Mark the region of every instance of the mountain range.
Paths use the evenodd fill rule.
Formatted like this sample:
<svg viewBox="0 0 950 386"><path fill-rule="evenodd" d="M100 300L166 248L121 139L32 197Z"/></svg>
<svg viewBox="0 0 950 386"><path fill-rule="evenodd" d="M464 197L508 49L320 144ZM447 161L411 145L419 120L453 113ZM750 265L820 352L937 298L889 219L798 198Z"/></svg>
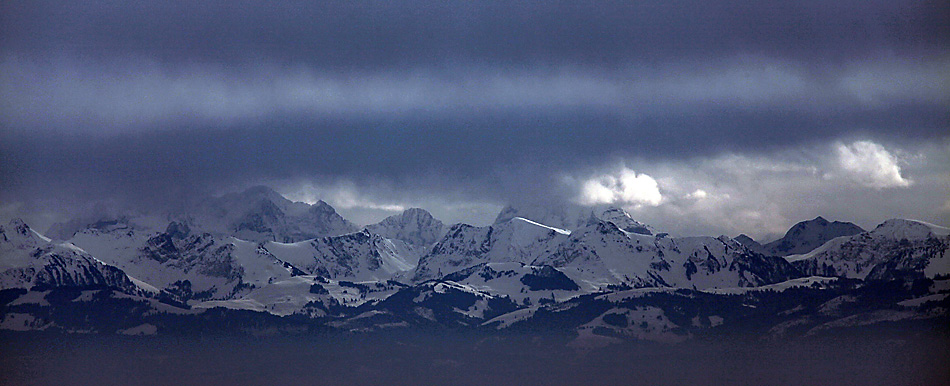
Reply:
<svg viewBox="0 0 950 386"><path fill-rule="evenodd" d="M375 331L435 326L493 331L509 329L540 329L562 331L580 345L596 345L630 339L677 341L750 323L763 335L812 334L842 328L905 321L946 322L950 281L950 229L911 220L891 219L868 231L848 222L830 222L821 217L795 224L782 238L762 245L749 237L672 237L636 220L621 208L504 208L492 225L444 224L423 209L414 208L359 229L322 201L312 204L292 202L265 186L244 191L203 200L184 213L108 216L53 225L45 236L18 219L0 227L0 329L83 331L151 334L186 331L200 319L216 317L228 319L228 326L287 328L297 324L347 331ZM101 315L104 311L123 313L116 321Z"/></svg>

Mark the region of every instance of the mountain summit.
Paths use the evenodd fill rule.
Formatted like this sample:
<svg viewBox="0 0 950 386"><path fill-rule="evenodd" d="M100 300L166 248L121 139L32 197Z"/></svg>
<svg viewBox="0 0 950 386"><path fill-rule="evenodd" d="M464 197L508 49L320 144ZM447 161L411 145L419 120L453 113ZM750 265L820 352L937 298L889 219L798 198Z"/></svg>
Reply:
<svg viewBox="0 0 950 386"><path fill-rule="evenodd" d="M631 233L650 235L654 234L654 230L649 226L634 219L624 209L612 206L606 207L588 207L576 205L560 205L548 206L532 205L521 207L508 205L496 217L494 224L504 223L514 218L519 217L548 226L568 230L575 230L590 225L592 219L612 222L619 228Z"/></svg>
<svg viewBox="0 0 950 386"><path fill-rule="evenodd" d="M830 222L820 216L812 220L799 222L790 228L782 238L762 246L766 253L779 256L807 253L835 238L843 236L850 236L864 232L862 228L852 223L836 221Z"/></svg>
<svg viewBox="0 0 950 386"><path fill-rule="evenodd" d="M213 232L229 234L248 241L269 241L294 242L320 237L340 235L357 231L357 227L338 214L330 205L321 200L313 204L290 201L275 191L265 186L256 186L239 193L233 193L205 200L198 209L198 216L195 220L201 227Z"/></svg>
<svg viewBox="0 0 950 386"><path fill-rule="evenodd" d="M444 224L440 221L432 216L428 211L418 208L410 208L399 214L388 217L378 223L367 226L366 229L371 232L387 238L399 240L416 247L426 247L431 245L438 241L444 233Z"/></svg>

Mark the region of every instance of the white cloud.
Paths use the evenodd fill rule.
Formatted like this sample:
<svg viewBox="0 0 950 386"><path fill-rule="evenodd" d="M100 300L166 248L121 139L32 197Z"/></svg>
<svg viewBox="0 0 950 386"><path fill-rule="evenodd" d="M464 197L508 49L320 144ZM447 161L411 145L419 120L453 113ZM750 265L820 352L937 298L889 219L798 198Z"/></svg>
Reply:
<svg viewBox="0 0 950 386"><path fill-rule="evenodd" d="M864 186L878 189L910 186L912 181L901 176L901 169L895 156L881 145L870 141L857 141L849 145L839 143L835 145L838 161L838 165L845 176L854 182Z"/></svg>
<svg viewBox="0 0 950 386"><path fill-rule="evenodd" d="M646 174L636 172L623 166L617 174L606 174L594 177L584 181L578 201L582 204L586 205L609 204L658 206L662 201L663 197L659 190L657 182L654 178Z"/></svg>
<svg viewBox="0 0 950 386"><path fill-rule="evenodd" d="M701 189L696 189L696 190L689 194L685 196L685 198L690 199L694 199L698 200L707 198L709 196L707 192L705 190Z"/></svg>

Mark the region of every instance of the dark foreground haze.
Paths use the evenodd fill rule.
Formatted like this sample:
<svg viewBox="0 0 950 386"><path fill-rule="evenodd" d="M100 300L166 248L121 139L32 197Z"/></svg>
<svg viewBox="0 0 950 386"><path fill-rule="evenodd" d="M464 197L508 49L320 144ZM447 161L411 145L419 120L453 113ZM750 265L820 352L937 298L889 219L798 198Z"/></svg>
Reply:
<svg viewBox="0 0 950 386"><path fill-rule="evenodd" d="M349 385L390 384L523 385L884 385L945 385L950 379L950 342L946 331L908 334L878 330L845 335L783 342L725 338L676 344L628 343L592 350L567 349L562 338L517 336L487 337L449 333L405 336L348 335L293 337L256 337L192 336L130 337L91 335L4 334L0 348L0 366L3 384L77 385L270 384Z"/></svg>

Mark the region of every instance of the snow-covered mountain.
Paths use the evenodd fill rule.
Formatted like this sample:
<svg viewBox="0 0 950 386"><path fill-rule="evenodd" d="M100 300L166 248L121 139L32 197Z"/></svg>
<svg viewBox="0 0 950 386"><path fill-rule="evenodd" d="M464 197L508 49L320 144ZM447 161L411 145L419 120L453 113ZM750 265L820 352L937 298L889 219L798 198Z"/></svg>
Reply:
<svg viewBox="0 0 950 386"><path fill-rule="evenodd" d="M206 328L299 329L305 325L349 331L375 331L412 328L467 328L476 330L551 331L568 334L572 346L596 346L630 339L676 342L722 329L751 328L762 337L821 334L878 323L944 323L950 292L950 229L908 220L889 220L868 233L836 238L807 254L783 258L755 253L740 241L726 237L677 237L637 234L596 216L589 216L586 224L570 232L521 218L486 227L453 225L413 267L412 254L418 251L404 241L364 231L294 242L253 242L196 229L186 221L171 221L158 231L120 221L107 221L76 233L69 242L53 242L16 220L0 230L0 329L61 329L65 331L158 332L187 330L192 323ZM66 316L51 311L65 309L84 317ZM826 276L867 279L863 282Z"/></svg>
<svg viewBox="0 0 950 386"><path fill-rule="evenodd" d="M611 222L594 220L587 226L572 232L569 238L546 250L532 265L550 265L562 271L576 281L592 288L605 289L612 286L629 287L664 287L668 286L705 289L709 288L742 287L769 284L790 279L800 275L794 268L783 260L754 253L733 240L721 235L719 238L705 237L672 238L664 235L650 236L627 232Z"/></svg>
<svg viewBox="0 0 950 386"><path fill-rule="evenodd" d="M756 241L749 236L745 234L741 234L733 239L751 251L762 254L770 254L766 248L761 244Z"/></svg>
<svg viewBox="0 0 950 386"><path fill-rule="evenodd" d="M152 289L146 285L138 285L120 269L103 263L76 246L68 243L56 243L34 231L20 219L14 219L5 227L0 225L0 289L19 288L88 287L109 287L132 294Z"/></svg>
<svg viewBox="0 0 950 386"><path fill-rule="evenodd" d="M256 243L242 240L229 236L216 236L210 233L193 230L184 222L170 222L164 231L152 232L139 230L119 224L109 229L87 229L75 234L69 241L89 252L101 260L118 267L135 277L173 294L180 300L197 299L228 299L252 288L261 286L273 280L290 277L293 272L293 268L277 259Z"/></svg>
<svg viewBox="0 0 950 386"><path fill-rule="evenodd" d="M256 186L239 193L232 193L204 200L195 210L196 215L192 219L195 226L210 232L232 235L240 239L257 242L268 241L293 242L321 237L338 235L355 232L358 228L338 214L330 205L321 200L312 205L301 202L292 202L268 187Z"/></svg>
<svg viewBox="0 0 950 386"><path fill-rule="evenodd" d="M863 279L891 279L899 277L933 277L950 274L950 257L947 252L950 247L950 229L912 220L892 219L878 225L875 229L852 236L839 237L806 254L786 256L788 260L805 273L809 275L834 276Z"/></svg>
<svg viewBox="0 0 950 386"><path fill-rule="evenodd" d="M651 227L633 219L624 209L612 206L602 207L591 207L567 204L569 205L529 205L516 207L511 205L505 206L495 219L494 224L499 224L507 222L514 218L519 217L549 226L567 230L573 230L581 228L587 225L592 217L611 222L628 232L649 235L656 233Z"/></svg>
<svg viewBox="0 0 950 386"><path fill-rule="evenodd" d="M775 256L784 256L807 253L835 238L843 236L851 236L865 231L854 223L836 221L830 222L820 216L814 219L800 222L791 227L781 239L762 245L745 236L740 242L753 250Z"/></svg>
<svg viewBox="0 0 950 386"><path fill-rule="evenodd" d="M540 224L520 217L516 217L506 222L483 227L479 227L463 224L457 224L451 227L440 241L434 245L430 252L421 258L413 276L413 281L418 282L431 279L436 279L448 274L483 263L529 263L539 256L552 241L566 239L570 232Z"/></svg>
<svg viewBox="0 0 950 386"><path fill-rule="evenodd" d="M385 238L365 230L338 236L320 238L294 243L286 243L270 242L261 244L261 248L281 261L289 264L305 273L331 279L340 279L360 281L385 281L414 268L415 251L404 242Z"/></svg>
<svg viewBox="0 0 950 386"><path fill-rule="evenodd" d="M571 230L584 226L595 212L594 208L577 205L522 205L518 206L506 205L496 217L494 224L503 224L517 217L527 219L537 223L542 224L560 229Z"/></svg>
<svg viewBox="0 0 950 386"><path fill-rule="evenodd" d="M120 331L150 331L177 326L192 317L211 318L238 315L252 325L297 321L314 326L356 331L431 326L545 329L553 326L577 335L576 341L622 339L678 341L723 324L741 324L747 317L766 334L783 334L805 325L808 333L864 323L846 318L877 320L928 320L945 317L950 285L950 229L910 220L890 220L865 233L852 224L815 219L794 225L782 239L762 246L748 237L671 237L635 220L624 209L578 207L521 209L506 208L492 226L444 225L423 209L412 208L359 231L326 204L293 203L268 188L257 188L203 201L189 213L134 215L108 214L65 223L58 228L67 241L52 241L17 220L0 228L0 329L63 328L69 331L84 331L82 320L52 317L45 307L94 308L99 331L113 309L129 308L133 312ZM875 308L880 294L889 294L899 287L902 291L884 311ZM776 256L801 249L809 252L780 257Z"/></svg>
<svg viewBox="0 0 950 386"><path fill-rule="evenodd" d="M610 207L603 211L598 217L605 221L614 223L619 228L627 232L645 235L652 235L655 233L652 227L635 220L622 208Z"/></svg>
<svg viewBox="0 0 950 386"><path fill-rule="evenodd" d="M411 270L418 253L403 242L389 239L364 231L291 243L246 241L230 236L217 236L208 232L193 231L186 223L171 222L163 232L144 232L120 226L110 230L88 229L76 234L70 241L104 260L157 287L179 295L181 299L222 300L237 298L256 288L297 275L317 275L325 278L363 281L368 280L388 280L400 273Z"/></svg>
<svg viewBox="0 0 950 386"><path fill-rule="evenodd" d="M410 208L399 214L388 217L378 223L367 226L366 229L373 233L389 239L400 240L412 246L425 249L435 243L444 235L445 227L443 223L432 216L428 211L418 208Z"/></svg>
<svg viewBox="0 0 950 386"><path fill-rule="evenodd" d="M207 197L198 200L185 209L171 212L141 213L114 213L80 217L65 222L53 224L48 230L56 239L69 240L75 233L90 229L105 230L120 226L140 231L161 231L171 221L186 223L192 230L217 236L233 236L242 240L257 242L269 241L294 242L320 237L340 235L360 230L340 215L328 204L322 201L312 204L290 201L268 187L256 186L237 193L231 193L218 197Z"/></svg>
<svg viewBox="0 0 950 386"><path fill-rule="evenodd" d="M757 254L728 238L699 237L674 239L664 235L654 236L628 232L612 222L590 217L587 225L572 232L546 226L518 217L507 222L487 227L453 226L444 238L421 260L415 272L414 281L443 277L483 263L514 263L532 266L551 266L564 273L585 291L599 291L614 287L644 287L679 286L700 288L750 286L774 283L799 276L798 272L786 261Z"/></svg>

